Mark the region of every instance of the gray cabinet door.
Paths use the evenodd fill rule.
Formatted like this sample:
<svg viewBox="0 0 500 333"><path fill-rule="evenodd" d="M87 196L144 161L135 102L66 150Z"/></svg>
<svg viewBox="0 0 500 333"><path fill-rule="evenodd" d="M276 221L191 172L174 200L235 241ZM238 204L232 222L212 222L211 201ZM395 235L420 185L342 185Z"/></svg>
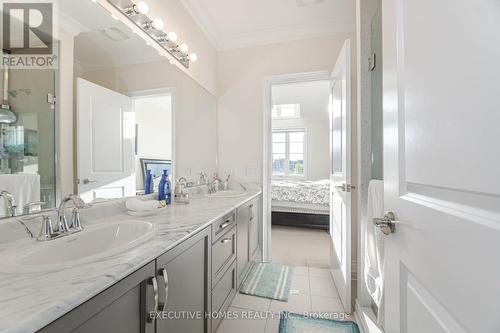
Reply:
<svg viewBox="0 0 500 333"><path fill-rule="evenodd" d="M211 311L211 290L210 271L211 263L210 259L211 253L211 229L210 227L198 233L158 258L156 267L159 284L159 291L160 311L164 309L163 318L157 320L157 333L208 333L210 329L210 321L205 315ZM168 284L167 298L165 298L165 288ZM163 279L164 269L167 274L167 279Z"/></svg>
<svg viewBox="0 0 500 333"><path fill-rule="evenodd" d="M249 230L249 259L251 260L255 259L255 255L256 256L259 249L259 238L260 216L260 202L259 198L252 200L249 207L250 211Z"/></svg>
<svg viewBox="0 0 500 333"><path fill-rule="evenodd" d="M246 204L238 208L237 213L237 267L238 285L240 285L245 274L250 260L249 255L249 224L251 213L249 206L251 204Z"/></svg>
<svg viewBox="0 0 500 333"><path fill-rule="evenodd" d="M68 313L39 331L45 333L65 333L69 332L80 333L110 332L131 333L155 333L154 321L149 320L149 312L154 310L154 294L152 286L148 283L154 278L155 272L155 264L154 261L130 275L83 304Z"/></svg>

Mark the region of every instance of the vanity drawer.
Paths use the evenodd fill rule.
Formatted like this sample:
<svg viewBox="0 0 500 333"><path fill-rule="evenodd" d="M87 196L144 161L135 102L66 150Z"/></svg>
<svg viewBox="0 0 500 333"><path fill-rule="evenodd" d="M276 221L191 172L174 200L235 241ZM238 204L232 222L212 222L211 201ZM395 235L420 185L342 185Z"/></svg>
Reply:
<svg viewBox="0 0 500 333"><path fill-rule="evenodd" d="M212 239L214 240L231 228L236 224L235 212L231 212L233 213L228 214L214 223L213 222L212 235Z"/></svg>
<svg viewBox="0 0 500 333"><path fill-rule="evenodd" d="M233 226L232 228L220 237L213 243L212 248L212 280L214 284L218 281L223 270L227 264L233 261L236 257L236 226Z"/></svg>
<svg viewBox="0 0 500 333"><path fill-rule="evenodd" d="M222 312L226 311L230 304L236 292L236 262L234 261L227 271L225 271L221 279L214 288L212 292L212 312ZM216 331L221 321L220 315L212 319L212 332Z"/></svg>

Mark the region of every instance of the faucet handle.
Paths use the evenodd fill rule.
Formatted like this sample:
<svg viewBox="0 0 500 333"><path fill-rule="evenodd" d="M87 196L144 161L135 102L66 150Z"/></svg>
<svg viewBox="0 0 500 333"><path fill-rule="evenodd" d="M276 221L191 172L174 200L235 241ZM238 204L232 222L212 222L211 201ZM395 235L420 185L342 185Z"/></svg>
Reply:
<svg viewBox="0 0 500 333"><path fill-rule="evenodd" d="M55 234L53 228L52 221L50 217L46 215L38 216L38 217L42 217L43 221L42 222L42 227L39 234L37 238L38 241L44 241L49 240L54 238Z"/></svg>
<svg viewBox="0 0 500 333"><path fill-rule="evenodd" d="M79 232L83 230L83 226L81 224L79 209L75 207L72 211L72 218L71 231L72 233Z"/></svg>
<svg viewBox="0 0 500 333"><path fill-rule="evenodd" d="M58 221L58 229L57 231L62 234L65 233L67 233L69 230L69 226L68 226L66 218L64 214L60 215L59 214Z"/></svg>
<svg viewBox="0 0 500 333"><path fill-rule="evenodd" d="M39 201L35 202L32 202L26 203L23 207L24 214L31 214L40 211L43 204L44 206L45 202Z"/></svg>

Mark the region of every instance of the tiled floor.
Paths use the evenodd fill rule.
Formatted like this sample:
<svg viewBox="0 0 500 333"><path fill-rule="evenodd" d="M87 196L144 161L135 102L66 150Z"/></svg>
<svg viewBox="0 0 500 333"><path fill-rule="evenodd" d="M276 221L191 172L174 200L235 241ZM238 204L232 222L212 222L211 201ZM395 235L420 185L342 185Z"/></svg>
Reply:
<svg viewBox="0 0 500 333"><path fill-rule="evenodd" d="M326 231L314 229L283 226L272 226L272 261L298 266L304 266L324 268L329 267L330 261L330 236Z"/></svg>
<svg viewBox="0 0 500 333"><path fill-rule="evenodd" d="M327 269L313 268L301 266L295 267L289 301L285 302L240 294L236 295L229 310L234 313L233 319L225 319L216 333L278 333L279 329L279 311L287 311L297 313L328 313L333 319L341 319L354 320L352 316L346 317L331 275Z"/></svg>

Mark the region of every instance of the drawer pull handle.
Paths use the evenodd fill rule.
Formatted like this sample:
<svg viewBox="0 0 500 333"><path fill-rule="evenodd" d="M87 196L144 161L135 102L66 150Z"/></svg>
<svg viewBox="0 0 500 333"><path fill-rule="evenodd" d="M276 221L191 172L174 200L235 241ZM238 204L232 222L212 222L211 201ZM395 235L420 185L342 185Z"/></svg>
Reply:
<svg viewBox="0 0 500 333"><path fill-rule="evenodd" d="M153 317L151 317L150 313L148 313L147 320L149 322L151 322L155 320L154 318L156 318L156 314L158 311L159 302L158 299L158 286L157 282L156 277L152 277L148 280L148 284L153 286L154 302L154 308L155 316Z"/></svg>
<svg viewBox="0 0 500 333"><path fill-rule="evenodd" d="M219 229L223 229L227 227L230 223L230 220L229 219L227 220L223 223L220 225L219 224Z"/></svg>
<svg viewBox="0 0 500 333"><path fill-rule="evenodd" d="M164 267L161 271L160 269L160 275L162 275L164 282L164 297L165 299L163 304L161 304L161 307L163 312L166 311L166 310L168 299L169 283L167 271Z"/></svg>
<svg viewBox="0 0 500 333"><path fill-rule="evenodd" d="M223 245L224 244L227 243L232 242L232 238L225 238L220 241Z"/></svg>
<svg viewBox="0 0 500 333"><path fill-rule="evenodd" d="M254 205L252 204L248 207L251 209L253 209Z"/></svg>

